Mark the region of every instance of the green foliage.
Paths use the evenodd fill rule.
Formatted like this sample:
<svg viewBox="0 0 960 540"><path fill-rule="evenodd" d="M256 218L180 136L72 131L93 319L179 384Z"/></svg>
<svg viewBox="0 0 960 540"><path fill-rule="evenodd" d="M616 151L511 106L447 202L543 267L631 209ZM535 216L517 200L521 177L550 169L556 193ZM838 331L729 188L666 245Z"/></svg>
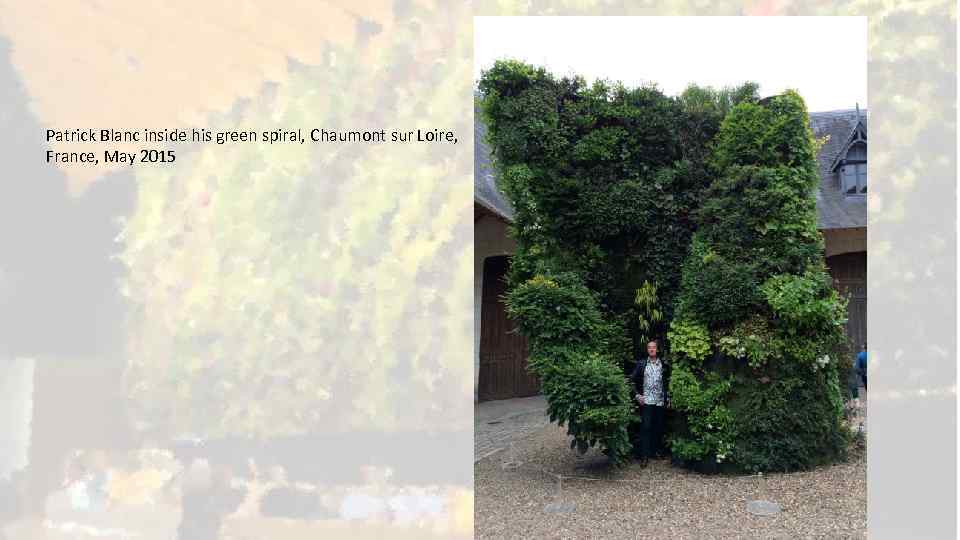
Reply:
<svg viewBox="0 0 960 540"><path fill-rule="evenodd" d="M674 403L684 414L687 428L673 436L673 449L686 460L700 463L729 460L734 468L752 471L801 469L842 457L845 440L836 348L843 339L845 304L831 287L823 266L822 240L816 228L815 188L818 182L813 143L803 102L795 92L759 101L746 100L734 106L724 118L714 140L708 168L716 173L697 213L698 228L682 270L682 288L677 298L677 313L684 318L671 337L671 349L677 351L680 364L674 367ZM681 326L697 320L700 330L696 343L710 343L718 353L707 362L689 353L692 331ZM698 392L715 400L695 398Z"/></svg>
<svg viewBox="0 0 960 540"><path fill-rule="evenodd" d="M510 291L507 297L507 313L516 321L521 332L530 338L533 348L560 345L580 346L593 344L603 324L593 293L582 284L574 274L566 273L551 277L537 275Z"/></svg>
<svg viewBox="0 0 960 540"><path fill-rule="evenodd" d="M548 414L551 420L562 426L566 425L572 438L571 447L575 447L582 453L591 447L598 446L614 463L621 464L629 454L631 448L626 427L632 413L630 392L620 368L608 359L596 353L585 352L570 348L550 348L536 352L531 358L530 368L543 378L543 393L548 397Z"/></svg>
<svg viewBox="0 0 960 540"><path fill-rule="evenodd" d="M635 302L638 312L637 319L640 335L639 343L647 343L657 337L662 326L663 320L663 313L657 306L657 290L656 286L648 281L644 281L643 285L636 290Z"/></svg>
<svg viewBox="0 0 960 540"><path fill-rule="evenodd" d="M850 431L842 421L843 404L836 372L832 370L818 372L803 368L783 371L777 378L766 384L758 381L741 381L737 392L738 396L730 405L736 421L737 438L733 458L741 468L748 471L785 471L802 470L844 458Z"/></svg>
<svg viewBox="0 0 960 540"><path fill-rule="evenodd" d="M487 97L481 101L489 132L498 134L497 158L510 165L526 161L524 156L537 156L537 165L554 155L563 143L556 128L559 120L555 104L557 96L553 78L542 68L536 68L517 61L508 60L499 62L486 73L480 83L480 92Z"/></svg>
<svg viewBox="0 0 960 540"><path fill-rule="evenodd" d="M689 155L682 141L694 138L693 129L716 129L721 119L712 117L697 124L687 120L680 101L666 96L654 87L629 88L602 80L591 84L578 77L557 78L538 68L514 61L498 61L480 79L481 112L488 129L488 138L506 193L516 210L515 235L521 260L511 278L514 285L536 274L537 261L550 260L553 267L578 273L588 287L598 293L605 316L618 316L635 310L634 292L646 280L656 284L664 319L670 318L679 282L678 272L694 225L691 218L702 190L708 184L702 152Z"/></svg>
<svg viewBox="0 0 960 540"><path fill-rule="evenodd" d="M701 224L700 233L711 248L726 258L751 262L759 274L786 272L799 273L822 255L822 239L817 229L815 200L809 196L817 182L816 174L797 168L778 166L734 165L725 170L709 188L699 214Z"/></svg>
<svg viewBox="0 0 960 540"><path fill-rule="evenodd" d="M810 265L822 260L823 244L817 228L816 203L812 194L819 182L812 137L803 100L793 91L758 103L741 103L724 120L715 141L711 164L718 175L708 190L698 216L704 241L717 253L727 259L749 262L761 283L769 273L803 273Z"/></svg>
<svg viewBox="0 0 960 540"><path fill-rule="evenodd" d="M756 101L756 84L719 91L707 88L690 89L685 99L667 97L654 86L632 88L602 80L589 84L580 77L557 78L538 67L504 59L483 73L479 85L481 110L503 189L517 211L512 233L518 244L509 275L508 311L531 342L534 369L540 375L548 402L567 415L562 416L577 445L601 444L616 462L625 458L630 447L620 439L629 420L593 394L576 397L587 401L572 406L568 386L606 380L595 363L582 374L567 363L586 362L596 354L621 371L633 358L637 344L662 336L673 312L683 259L696 223L692 220L704 189L709 185L706 145L719 128L723 115L735 103ZM616 406L632 407L628 391Z"/></svg>
<svg viewBox="0 0 960 540"><path fill-rule="evenodd" d="M694 365L701 363L711 353L710 335L707 328L700 324L675 318L671 323L668 335L672 355L679 356Z"/></svg>
<svg viewBox="0 0 960 540"><path fill-rule="evenodd" d="M594 294L586 288L575 274L567 272L548 276L537 275L512 289L506 297L507 310L522 332L529 337L532 352L528 366L542 381L542 390L548 401L548 412L552 420L566 426L573 439L572 445L584 453L589 447L598 446L617 464L623 463L631 451L626 429L632 410L629 387L622 371L622 359L617 359L617 351L622 352L624 331L615 322L602 319Z"/></svg>
<svg viewBox="0 0 960 540"><path fill-rule="evenodd" d="M741 262L720 255L696 235L692 243L690 253L682 269L682 291L678 300L678 311L685 317L707 322L709 326L714 327L742 318L754 312L761 301L755 276L755 265L751 262Z"/></svg>
<svg viewBox="0 0 960 540"><path fill-rule="evenodd" d="M704 124L710 124L717 128L725 116L732 108L742 103L755 103L759 101L759 84L752 82L748 82L738 87L726 87L719 89L708 87L702 87L694 84L688 85L681 94L678 99L684 111L691 115L698 115L699 118L694 117ZM715 134L715 132L705 139L711 140Z"/></svg>
<svg viewBox="0 0 960 540"><path fill-rule="evenodd" d="M483 73L480 84L482 112L506 193L517 211L514 233L518 248L510 278L509 311L533 345L533 369L541 375L553 415L564 422L581 450L598 443L615 461L622 458L629 396L621 373L627 332L636 344L661 333L665 325L674 367L670 386L673 404L682 415L683 427L670 437L674 454L689 462L727 462L736 469L767 470L799 468L839 456L837 443L842 440L836 348L842 340L845 306L825 278L813 193L818 183L815 148L803 100L793 91L760 101L755 84L719 90L692 86L673 99L651 86L632 89L602 80L589 84L580 77L556 78L542 69L513 61L501 61Z"/></svg>
<svg viewBox="0 0 960 540"><path fill-rule="evenodd" d="M727 87L720 89L690 85L684 90L678 98L684 117L685 129L681 129L684 153L694 161L702 163L709 154L709 145L719 130L723 118L739 103L755 103L759 100L757 83L748 82L738 87Z"/></svg>
<svg viewBox="0 0 960 540"><path fill-rule="evenodd" d="M829 332L842 327L846 321L846 303L841 300L838 293L830 285L830 276L822 271L809 271L803 275L781 274L772 276L761 286L761 290L774 314L792 328L799 329L807 329L817 332Z"/></svg>
<svg viewBox="0 0 960 540"><path fill-rule="evenodd" d="M769 98L759 103L744 102L737 105L724 119L715 141L712 163L716 169L722 171L734 165L753 165L765 167L795 167L816 173L816 158L812 133L807 120L807 109L801 97L794 91L788 91L782 95Z"/></svg>
<svg viewBox="0 0 960 540"><path fill-rule="evenodd" d="M312 145L208 145L180 154L172 166L136 168L137 198L134 213L123 223L121 260L126 270L122 287L130 302L128 366L125 381L133 420L160 436L190 433L200 436L276 437L322 430L457 430L472 406L473 368L458 352L468 349L472 334L472 299L467 293L441 294L437 291L468 291L473 281L473 255L463 203L470 191L470 170L451 166L468 160L469 144L440 151L427 145L411 145L396 151L368 145L347 145L333 150ZM444 70L411 80L411 64L431 51L410 35L412 26L404 24L387 34L379 51L330 47L339 60L335 65L297 66L276 89L276 97L260 96L208 122L214 130L309 126L351 130L357 118L378 118L389 126L446 125L471 92L463 74L470 69L469 36L459 42ZM427 25L436 15L414 6L411 14ZM382 91L385 86L403 91L389 96ZM466 120L457 131L471 129Z"/></svg>
<svg viewBox="0 0 960 540"><path fill-rule="evenodd" d="M729 329L718 333L718 348L725 355L729 357L746 360L749 366L753 368L759 368L772 359L781 357L783 344L769 326L767 320L760 316L755 316L741 321Z"/></svg>
<svg viewBox="0 0 960 540"><path fill-rule="evenodd" d="M718 463L724 462L729 456L734 447L735 436L733 415L724 403L724 399L731 390L731 382L713 373L702 380L682 363L674 366L670 382L670 391L673 407L686 415L688 432L674 435L670 440L671 448L675 456L683 460L698 461L713 459Z"/></svg>

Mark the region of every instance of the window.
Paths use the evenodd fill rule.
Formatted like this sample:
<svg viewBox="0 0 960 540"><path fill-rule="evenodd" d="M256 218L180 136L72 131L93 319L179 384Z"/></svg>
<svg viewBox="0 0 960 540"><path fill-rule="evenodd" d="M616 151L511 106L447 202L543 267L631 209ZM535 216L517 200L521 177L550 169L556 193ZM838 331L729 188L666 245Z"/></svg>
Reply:
<svg viewBox="0 0 960 540"><path fill-rule="evenodd" d="M847 164L841 168L842 189L846 195L861 195L867 193L867 167L866 163L859 163L855 164Z"/></svg>
<svg viewBox="0 0 960 540"><path fill-rule="evenodd" d="M867 174L866 151L866 144L862 142L858 142L850 146L840 168L841 188L846 195L865 195L867 192Z"/></svg>

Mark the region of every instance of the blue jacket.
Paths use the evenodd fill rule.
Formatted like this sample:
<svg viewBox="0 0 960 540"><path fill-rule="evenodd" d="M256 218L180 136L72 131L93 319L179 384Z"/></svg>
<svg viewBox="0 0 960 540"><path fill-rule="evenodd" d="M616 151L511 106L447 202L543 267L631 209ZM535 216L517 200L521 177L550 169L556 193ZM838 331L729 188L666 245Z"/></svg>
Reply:
<svg viewBox="0 0 960 540"><path fill-rule="evenodd" d="M856 364L857 370L862 376L867 374L867 351L862 351L858 354Z"/></svg>

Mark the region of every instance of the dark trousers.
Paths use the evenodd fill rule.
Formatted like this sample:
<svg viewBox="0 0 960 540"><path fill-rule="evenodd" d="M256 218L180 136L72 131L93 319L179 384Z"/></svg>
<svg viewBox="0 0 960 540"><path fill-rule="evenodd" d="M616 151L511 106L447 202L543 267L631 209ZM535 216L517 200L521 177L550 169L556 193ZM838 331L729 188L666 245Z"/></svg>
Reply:
<svg viewBox="0 0 960 540"><path fill-rule="evenodd" d="M639 443L640 457L645 458L650 458L655 456L662 451L662 444L664 421L664 407L652 405L642 405L641 412L642 421L639 432Z"/></svg>

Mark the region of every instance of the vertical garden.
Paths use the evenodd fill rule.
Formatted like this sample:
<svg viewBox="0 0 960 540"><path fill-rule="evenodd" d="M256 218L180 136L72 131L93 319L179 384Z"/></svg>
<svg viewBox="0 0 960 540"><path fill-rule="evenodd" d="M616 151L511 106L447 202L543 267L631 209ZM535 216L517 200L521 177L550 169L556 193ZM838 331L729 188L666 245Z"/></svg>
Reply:
<svg viewBox="0 0 960 540"><path fill-rule="evenodd" d="M312 145L209 145L183 156L171 167L137 170L137 209L123 225L124 293L130 302L128 360L125 382L131 416L142 431L160 440L188 434L210 438L242 437L259 440L320 434L396 434L457 432L471 411L472 367L452 351L468 350L472 331L470 222L463 205L470 191L467 145L455 146L454 154L421 144L390 153L371 145L348 145L320 153ZM463 74L470 70L470 38L449 34L453 51L411 38L421 25L448 15L411 6L406 20L379 36L388 46L357 51L330 45L321 64L296 66L282 85L265 85L261 96L209 120L211 130L234 130L252 126L295 125L345 129L359 121L425 128L444 124L472 93ZM440 54L449 56L445 70L418 74L411 66L436 64ZM384 87L399 89L381 96L377 93ZM467 118L455 129L469 129Z"/></svg>
<svg viewBox="0 0 960 540"><path fill-rule="evenodd" d="M793 92L760 101L755 83L721 90L691 86L679 96L667 96L654 87L629 88L601 81L590 84L580 77L557 78L541 68L514 61L498 61L480 80L482 110L502 187L517 211L513 231L518 246L509 278L508 311L531 343L530 368L540 376L552 419L566 426L580 452L596 445L617 464L630 456L629 427L634 417L632 391L625 376L650 338L665 341L673 373L669 390L678 418L669 436L673 456L691 466L745 470L794 470L841 458L846 445L838 373L846 306L831 287L824 265L822 238L817 230L814 191L818 183L814 144L802 98Z"/></svg>

